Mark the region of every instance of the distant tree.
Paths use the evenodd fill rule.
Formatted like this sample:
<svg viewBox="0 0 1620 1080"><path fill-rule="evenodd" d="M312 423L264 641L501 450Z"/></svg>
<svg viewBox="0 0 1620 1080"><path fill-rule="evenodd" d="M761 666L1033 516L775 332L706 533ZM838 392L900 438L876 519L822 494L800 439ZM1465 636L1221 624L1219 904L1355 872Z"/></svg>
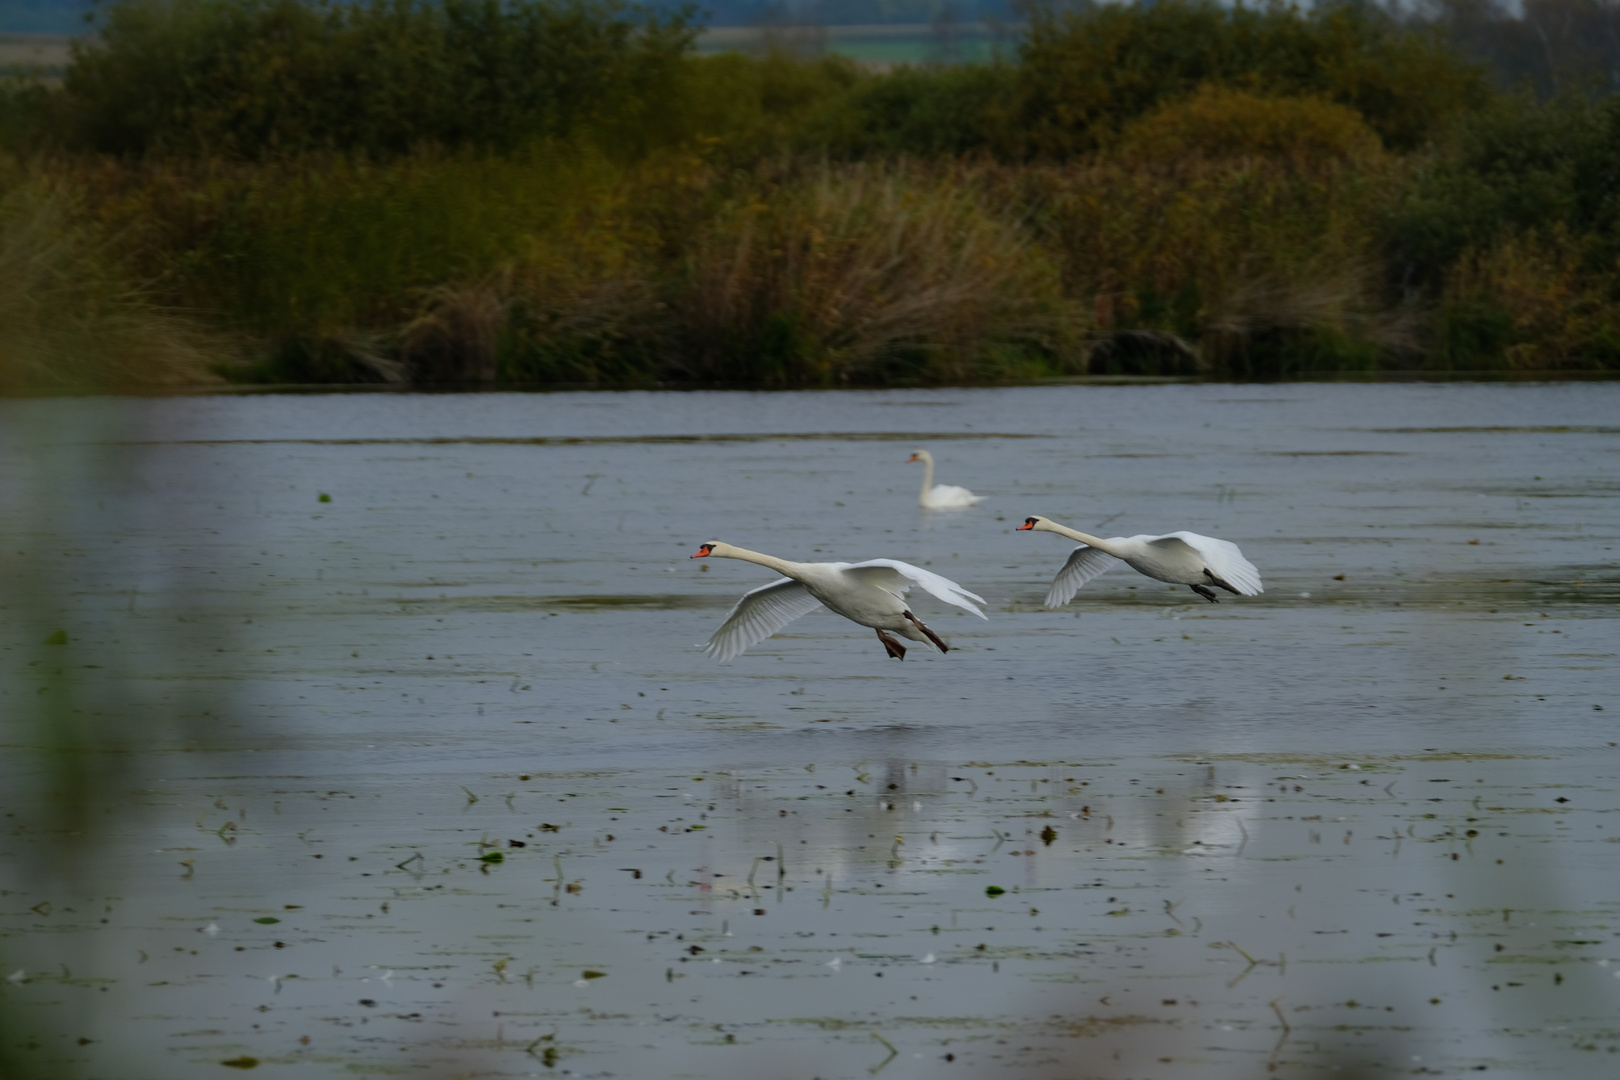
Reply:
<svg viewBox="0 0 1620 1080"><path fill-rule="evenodd" d="M1498 83L1506 87L1530 86L1543 98L1570 90L1591 93L1620 92L1620 0L1524 0L1517 14L1500 0L1422 0L1411 22L1433 28L1460 50L1486 63Z"/></svg>
<svg viewBox="0 0 1620 1080"><path fill-rule="evenodd" d="M1489 86L1480 67L1466 60L1428 27L1406 27L1386 11L1368 3L1321 3L1307 10L1275 0L1251 7L1240 2L1230 8L1213 0L1163 0L1152 4L1090 4L1064 11L1043 3L1031 6L1020 68L1021 89L1016 124L1010 135L1029 156L1062 157L1092 149L1120 126L1164 101L1186 95L1206 84L1227 85L1269 94L1316 96L1357 110L1392 149L1409 149L1422 143L1448 118L1478 105Z"/></svg>
<svg viewBox="0 0 1620 1080"><path fill-rule="evenodd" d="M662 14L611 0L117 0L99 13L97 38L78 42L62 90L76 141L107 152L201 151L251 157L316 149L392 156L425 145L509 150L537 139L569 138L587 131L650 129L679 75L677 68L696 32L693 7Z"/></svg>

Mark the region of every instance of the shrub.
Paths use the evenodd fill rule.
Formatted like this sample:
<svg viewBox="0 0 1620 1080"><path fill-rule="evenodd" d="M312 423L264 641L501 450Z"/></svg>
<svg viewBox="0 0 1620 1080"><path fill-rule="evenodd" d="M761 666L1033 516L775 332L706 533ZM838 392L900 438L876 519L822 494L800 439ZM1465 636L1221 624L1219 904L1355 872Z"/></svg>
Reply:
<svg viewBox="0 0 1620 1080"><path fill-rule="evenodd" d="M415 313L421 291L452 281L482 279L554 236L579 246L575 260L590 261L589 243L613 242L611 222L622 220L618 172L598 158L573 156L563 159L539 152L522 158L420 156L384 165L319 158L296 159L273 165L165 162L123 168L102 182L110 218L149 221L143 246L150 259L149 273L164 268L179 301L223 313L251 333L274 337L352 327L372 331L395 326ZM606 221L607 230L580 225Z"/></svg>
<svg viewBox="0 0 1620 1080"><path fill-rule="evenodd" d="M853 62L836 55L807 59L778 50L759 57L735 53L689 57L682 69L677 100L670 110L673 141L743 162L773 152L798 138L797 131L807 118L847 95L852 88L868 78Z"/></svg>
<svg viewBox="0 0 1620 1080"><path fill-rule="evenodd" d="M864 79L808 116L794 140L800 149L821 150L842 158L905 155L928 158L990 151L999 145L1012 101L1016 73L1010 65L995 63L944 67L902 67L882 75Z"/></svg>
<svg viewBox="0 0 1620 1080"><path fill-rule="evenodd" d="M1522 370L1620 368L1620 344L1615 331L1620 325L1620 305L1603 280L1583 271L1581 245L1557 227L1545 235L1507 237L1486 250L1466 253L1449 272L1442 295L1436 358L1442 366L1459 370L1499 367Z"/></svg>
<svg viewBox="0 0 1620 1080"><path fill-rule="evenodd" d="M0 152L26 152L45 147L60 127L57 99L46 82L31 76L0 76Z"/></svg>
<svg viewBox="0 0 1620 1080"><path fill-rule="evenodd" d="M1362 367L1368 356L1406 347L1406 318L1383 310L1371 224L1401 183L1398 166L1339 162L1297 163L1254 158L1218 160L1186 158L1163 161L1105 157L1065 166L1025 167L1006 176L1019 198L1035 205L1034 224L1063 269L1065 291L1085 304L1104 346L1095 352L1095 371L1168 373L1215 369L1258 375L1256 349L1269 353L1262 368L1296 345L1307 344L1324 367L1329 353Z"/></svg>
<svg viewBox="0 0 1620 1080"><path fill-rule="evenodd" d="M679 63L692 42L691 8L667 15L606 0L118 0L102 12L98 38L77 42L64 85L65 106L79 144L114 153L203 152L254 157L321 150L395 156L426 145L511 150L537 139L572 138L588 132L610 145L655 141Z"/></svg>
<svg viewBox="0 0 1620 1080"><path fill-rule="evenodd" d="M1409 149L1420 145L1448 118L1475 107L1489 92L1484 74L1429 33L1403 30L1377 9L1365 5L1323 4L1306 11L1280 3L1227 8L1211 0L1167 0L1151 5L1107 3L1059 12L1045 6L1035 9L1022 51L1015 122L1010 130L1009 148L1027 156L1064 158L1096 148L1121 127L1165 101L1186 96L1204 84L1225 84L1270 95L1317 96L1359 112L1390 148Z"/></svg>
<svg viewBox="0 0 1620 1080"><path fill-rule="evenodd" d="M1189 97L1165 103L1125 127L1112 148L1122 156L1166 160L1189 157L1207 159L1253 156L1308 162L1353 160L1378 156L1383 151L1378 137L1354 110L1319 98L1265 97L1242 90L1207 85Z"/></svg>
<svg viewBox="0 0 1620 1080"><path fill-rule="evenodd" d="M1512 237L1548 237L1562 229L1559 245L1578 244L1586 272L1612 276L1620 256L1620 201L1615 198L1615 178L1620 175L1620 97L1595 102L1575 95L1540 104L1525 96L1506 100L1461 124L1444 146L1424 163L1405 196L1382 225L1394 271L1408 285L1439 289L1449 268Z"/></svg>

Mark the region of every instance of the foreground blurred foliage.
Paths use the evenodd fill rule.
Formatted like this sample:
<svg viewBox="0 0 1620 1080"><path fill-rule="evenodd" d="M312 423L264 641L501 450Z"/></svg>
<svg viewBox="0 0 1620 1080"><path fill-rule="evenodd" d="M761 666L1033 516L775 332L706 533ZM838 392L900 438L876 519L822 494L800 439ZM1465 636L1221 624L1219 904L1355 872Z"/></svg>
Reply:
<svg viewBox="0 0 1620 1080"><path fill-rule="evenodd" d="M0 278L0 303L29 314L0 330L0 374L12 385L227 377L271 382L733 382L788 386L1014 379L1086 373L1272 376L1332 371L1611 369L1620 363L1620 104L1578 89L1540 100L1460 52L1464 29L1515 24L1506 12L1455 3L1404 18L1368 4L1221 6L1206 0L1034 10L1017 55L991 64L869 70L832 55L694 55L695 16L585 0L114 0L60 84L13 80L0 95L0 258L29 269Z"/></svg>

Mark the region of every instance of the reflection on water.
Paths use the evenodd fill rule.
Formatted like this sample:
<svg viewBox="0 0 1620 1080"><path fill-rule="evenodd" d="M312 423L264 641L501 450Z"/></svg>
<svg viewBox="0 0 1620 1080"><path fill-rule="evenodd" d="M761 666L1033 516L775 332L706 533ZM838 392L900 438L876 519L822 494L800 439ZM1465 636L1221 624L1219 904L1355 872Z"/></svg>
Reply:
<svg viewBox="0 0 1620 1080"><path fill-rule="evenodd" d="M1098 387L862 393L237 397L0 403L7 597L0 913L0 1066L20 1076L211 1075L228 1066L426 1075L1218 1077L1491 1073L1609 1076L1620 953L1614 670L1616 385L1565 385ZM687 561L693 543L716 537L801 558L902 558L940 571L990 600L990 624L920 600L953 651L891 664L845 619L813 614L724 668L694 648L764 570ZM1030 512L1127 533L1188 529L1237 541L1266 577L1267 593L1210 605L1118 567L1055 613L1039 603L1067 548L1011 531ZM991 498L968 512L920 511L905 453L956 436L952 478ZM912 431L919 404L943 432Z"/></svg>

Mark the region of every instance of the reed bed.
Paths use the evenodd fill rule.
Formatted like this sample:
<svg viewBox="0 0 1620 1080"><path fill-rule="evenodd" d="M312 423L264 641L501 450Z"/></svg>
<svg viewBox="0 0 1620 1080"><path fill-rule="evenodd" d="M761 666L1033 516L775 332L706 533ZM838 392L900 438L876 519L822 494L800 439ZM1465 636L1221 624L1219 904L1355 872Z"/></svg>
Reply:
<svg viewBox="0 0 1620 1080"><path fill-rule="evenodd" d="M75 222L72 194L32 179L13 180L0 183L0 391L65 388L115 390L144 386L182 386L218 381L234 359L231 342L121 281L92 232Z"/></svg>

